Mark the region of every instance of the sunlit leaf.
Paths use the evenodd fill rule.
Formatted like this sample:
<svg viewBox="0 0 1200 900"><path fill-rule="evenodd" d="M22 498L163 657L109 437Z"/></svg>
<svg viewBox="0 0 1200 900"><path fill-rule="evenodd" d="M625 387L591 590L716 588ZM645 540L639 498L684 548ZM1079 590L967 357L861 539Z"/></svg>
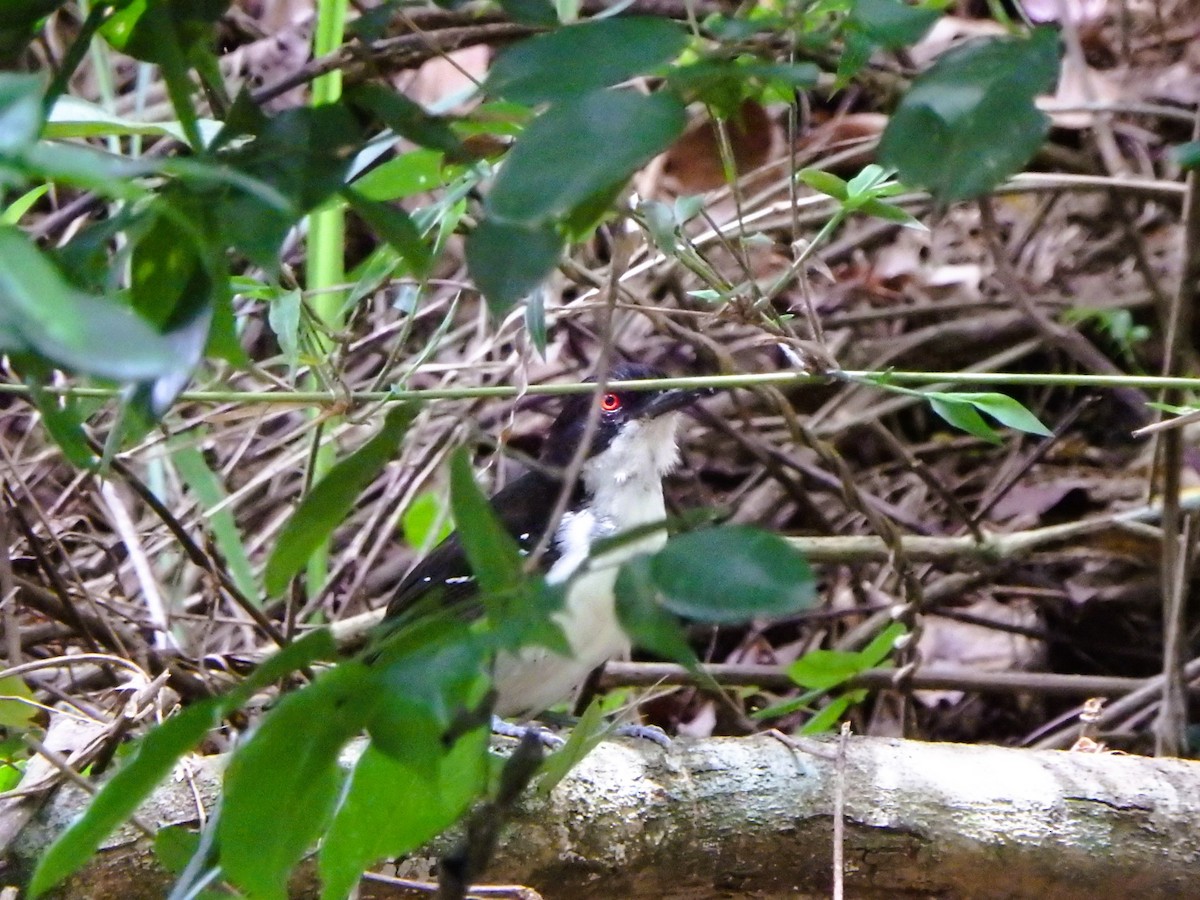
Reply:
<svg viewBox="0 0 1200 900"><path fill-rule="evenodd" d="M382 859L406 855L450 826L461 816L486 785L489 732L487 728L473 730L441 753L433 772L419 771L369 745L354 767L349 786L322 844L318 861L323 883L322 897L333 900L346 896L364 870Z"/></svg>

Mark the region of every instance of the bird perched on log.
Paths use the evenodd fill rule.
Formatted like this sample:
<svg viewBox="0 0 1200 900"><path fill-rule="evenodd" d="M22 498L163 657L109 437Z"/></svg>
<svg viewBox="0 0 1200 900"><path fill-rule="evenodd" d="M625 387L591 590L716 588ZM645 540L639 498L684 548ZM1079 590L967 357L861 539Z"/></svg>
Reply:
<svg viewBox="0 0 1200 900"><path fill-rule="evenodd" d="M632 556L659 550L667 539L664 529L654 530L593 557L589 555L595 542L642 526L662 523L666 516L661 479L678 464L677 433L680 411L706 392L687 390L610 390L600 394L580 394L567 397L544 442L537 466L511 482L490 500L498 519L526 554L534 549L548 528L562 492L568 491L568 503L537 565L550 585L570 581L562 608L554 616L571 649L569 658L542 646L527 647L515 654L501 654L494 667L495 712L501 716L533 716L570 697L592 670L608 660L628 652L630 644L616 617L614 589L619 564ZM440 604L467 603L478 590L459 537L451 534L405 577L387 606L387 618L395 618L436 591ZM564 477L584 438L593 404L598 404L597 418L576 483L564 487ZM662 378L660 371L635 363L614 366L607 380L614 382Z"/></svg>

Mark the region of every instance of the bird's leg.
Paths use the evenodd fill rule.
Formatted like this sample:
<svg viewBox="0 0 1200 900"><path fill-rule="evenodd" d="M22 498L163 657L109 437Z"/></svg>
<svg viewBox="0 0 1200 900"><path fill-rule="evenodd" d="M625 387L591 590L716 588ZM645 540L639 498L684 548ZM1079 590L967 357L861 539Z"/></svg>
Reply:
<svg viewBox="0 0 1200 900"><path fill-rule="evenodd" d="M523 739L528 735L534 735L545 748L554 750L563 746L566 742L550 730L547 726L532 722L520 725L510 723L497 716L493 716L491 726L492 733L497 735L514 738L519 740Z"/></svg>

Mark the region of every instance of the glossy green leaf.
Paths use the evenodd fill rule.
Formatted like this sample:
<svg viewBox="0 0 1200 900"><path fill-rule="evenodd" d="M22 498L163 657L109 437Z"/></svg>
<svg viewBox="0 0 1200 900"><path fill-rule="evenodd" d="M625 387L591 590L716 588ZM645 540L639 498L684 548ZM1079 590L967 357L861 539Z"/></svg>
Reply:
<svg viewBox="0 0 1200 900"><path fill-rule="evenodd" d="M480 727L459 739L451 748L442 750L433 772L418 771L369 745L354 767L349 788L322 843L319 859L323 899L337 900L347 895L365 869L384 859L403 856L426 843L458 820L487 784L489 729Z"/></svg>
<svg viewBox="0 0 1200 900"><path fill-rule="evenodd" d="M57 99L50 113L42 137L54 140L135 135L166 136L181 141L185 139L184 131L177 121L144 121L117 115L97 105L67 94ZM222 123L214 119L199 119L196 124L205 143L210 142L222 128Z"/></svg>
<svg viewBox="0 0 1200 900"><path fill-rule="evenodd" d="M328 824L344 777L337 760L344 744L364 727L378 698L371 675L364 664L347 661L322 675L305 689L285 695L264 718L252 736L234 752L225 775L222 810L217 829L220 867L232 882L258 900L286 900L289 872Z"/></svg>
<svg viewBox="0 0 1200 900"><path fill-rule="evenodd" d="M909 5L901 0L855 0L850 18L873 42L889 49L901 49L917 43L941 16L940 8Z"/></svg>
<svg viewBox="0 0 1200 900"><path fill-rule="evenodd" d="M44 122L42 97L46 82L41 76L29 74L0 73L0 156L18 156L38 141Z"/></svg>
<svg viewBox="0 0 1200 900"><path fill-rule="evenodd" d="M418 193L431 191L442 185L442 166L444 154L439 150L421 149L402 154L374 168L353 182L353 189L369 200L384 201L403 199Z"/></svg>
<svg viewBox="0 0 1200 900"><path fill-rule="evenodd" d="M1018 401L1006 395L992 392L981 393L963 392L923 392L932 402L940 402L949 406L966 404L974 409L984 413L1006 426L1028 433L1043 436L1049 436L1053 433L1031 412ZM946 416L940 410L938 415Z"/></svg>
<svg viewBox="0 0 1200 900"><path fill-rule="evenodd" d="M490 684L486 675L492 650L480 630L456 615L448 613L420 618L383 637L372 649L370 659L380 699L367 726L376 749L419 771L432 772L445 749L444 735L484 701Z"/></svg>
<svg viewBox="0 0 1200 900"><path fill-rule="evenodd" d="M926 232L929 228L902 208L876 199L870 199L861 204L857 211L874 217L896 222L904 227Z"/></svg>
<svg viewBox="0 0 1200 900"><path fill-rule="evenodd" d="M175 350L158 332L126 306L104 297L92 296L76 291L20 231L9 227L0 227L0 340L0 352L31 352L52 366L121 381L151 380L176 369Z"/></svg>
<svg viewBox="0 0 1200 900"><path fill-rule="evenodd" d="M968 402L977 409L1007 426L1024 432L1042 436L1049 436L1053 433L1036 416L1017 400L1004 394L989 392L987 393L959 393L946 395Z"/></svg>
<svg viewBox="0 0 1200 900"><path fill-rule="evenodd" d="M675 96L662 92L648 96L624 90L603 90L572 98L554 105L530 124L508 155L485 204L491 216L499 221L530 227L541 225L567 214L593 196L621 182L666 147L681 133L686 122L685 107Z"/></svg>
<svg viewBox="0 0 1200 900"><path fill-rule="evenodd" d="M879 157L882 164L898 171L902 182L928 189L942 202L984 195L1026 164L1042 144L1049 127L1049 119L1034 106L1034 97L1053 88L1058 72L1058 37L1052 29L1040 28L1027 37L977 41L946 51L929 70L918 77L900 102L881 139Z"/></svg>
<svg viewBox="0 0 1200 900"><path fill-rule="evenodd" d="M968 433L991 443L1000 443L1000 435L980 415L970 403L954 398L946 399L933 396L928 400L934 412L949 424Z"/></svg>
<svg viewBox="0 0 1200 900"><path fill-rule="evenodd" d="M319 481L302 501L285 526L267 562L264 574L264 585L269 595L279 594L287 585L288 581L304 567L312 553L327 539L353 508L358 496L395 453L416 411L412 404L399 404L390 410L380 431L352 454L339 462Z"/></svg>
<svg viewBox="0 0 1200 900"><path fill-rule="evenodd" d="M150 731L138 744L136 749L112 779L106 782L78 819L54 841L38 862L29 886L30 897L38 897L80 868L94 853L103 839L130 816L150 791L166 778L180 757L194 747L218 721L221 705L216 698L194 704Z"/></svg>
<svg viewBox="0 0 1200 900"><path fill-rule="evenodd" d="M816 600L812 573L805 558L779 535L746 526L731 525L691 532L671 538L663 549L651 558L651 576L662 595L664 607L678 614L707 622L743 622L757 616L779 617L793 614L812 607Z"/></svg>
<svg viewBox="0 0 1200 900"><path fill-rule="evenodd" d="M526 227L503 224L488 219L481 222L466 239L466 259L470 276L484 295L494 315L501 316L541 284L557 265L563 251L564 241L553 225Z"/></svg>
<svg viewBox="0 0 1200 900"><path fill-rule="evenodd" d="M413 273L420 277L427 274L432 264L432 256L412 218L401 207L370 200L348 187L342 191L351 207L371 228L380 237L393 247L404 259Z"/></svg>
<svg viewBox="0 0 1200 900"><path fill-rule="evenodd" d="M629 16L594 20L564 27L527 39L502 52L491 67L483 88L489 95L529 105L558 101L618 84L670 61L683 50L687 42L686 34L679 25L665 18Z"/></svg>

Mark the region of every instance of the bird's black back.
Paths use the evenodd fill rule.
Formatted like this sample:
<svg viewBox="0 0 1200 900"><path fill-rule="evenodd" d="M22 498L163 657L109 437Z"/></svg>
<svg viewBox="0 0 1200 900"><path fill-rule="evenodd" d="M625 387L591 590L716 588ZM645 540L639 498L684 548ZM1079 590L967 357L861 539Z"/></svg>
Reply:
<svg viewBox="0 0 1200 900"><path fill-rule="evenodd" d="M461 605L477 595L477 585L457 532L446 538L403 579L389 602L386 613L387 618L398 616L419 601L436 592L443 605ZM544 471L531 470L513 481L491 498L491 505L502 525L525 553L531 551L539 541L562 489L562 481ZM538 563L542 569L548 568L558 556L553 543Z"/></svg>

